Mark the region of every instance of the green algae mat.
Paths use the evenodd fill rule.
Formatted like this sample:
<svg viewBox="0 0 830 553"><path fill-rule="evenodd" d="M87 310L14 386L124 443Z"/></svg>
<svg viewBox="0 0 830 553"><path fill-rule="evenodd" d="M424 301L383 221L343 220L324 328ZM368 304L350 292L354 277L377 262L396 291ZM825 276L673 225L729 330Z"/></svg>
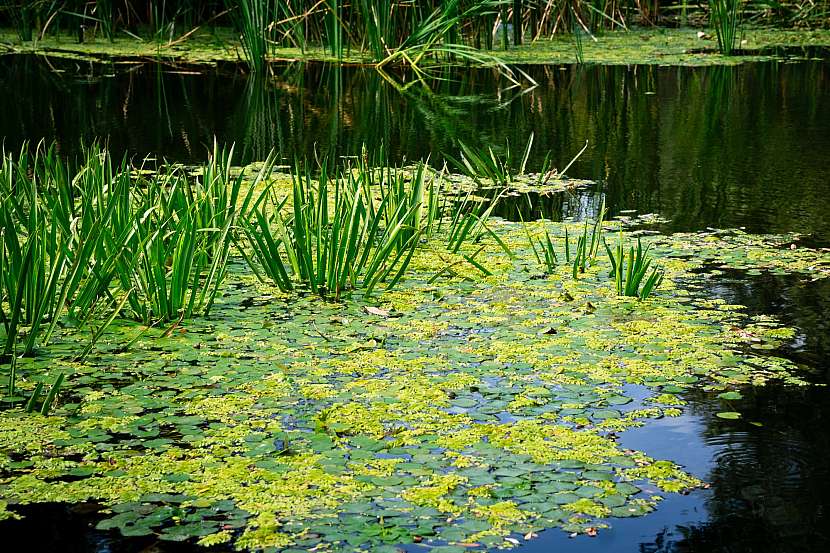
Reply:
<svg viewBox="0 0 830 553"><path fill-rule="evenodd" d="M68 328L36 358L20 360L21 388L33 388L39 379L49 384L59 370L68 375L60 400L49 417L9 410L0 413L0 519L17 517L17 506L42 502L93 502L102 507L98 529L241 550L288 551L394 550L397 544L418 543L442 552L516 546L546 527L593 535L622 517L647 515L665 496L707 485L672 462L618 446L618 436L626 429L683 413L686 390L703 390L719 396L728 424L749 424L729 406L745 387L773 381L806 386L801 369L775 353L796 331L707 295L708 279L721 268L801 274L813 280L830 276L830 252L799 247L794 236L752 236L736 230L644 237L666 277L655 295L645 301L617 296L604 258L575 280L565 264L547 275L532 253L526 237L547 232L560 245L566 228L575 236L582 224L538 222L525 226L496 219L489 223L510 254L489 235L466 253L485 248L477 259L490 275L434 243L420 247L403 287L375 298L329 303L311 295L285 294L263 285L237 263L211 317L164 329L125 324L109 332L83 364L72 360L85 342ZM616 235L616 223L605 223L609 238Z"/></svg>
<svg viewBox="0 0 830 553"><path fill-rule="evenodd" d="M727 65L776 58L776 48L791 48L830 47L830 30L779 29L763 27L744 29L740 37L739 55L725 56L718 53L714 32L695 28L679 29L651 28L607 32L582 40L582 62L615 65L643 64L672 65ZM199 31L185 38L167 42L151 40L141 41L125 36L111 42L102 38L92 38L79 45L75 35L48 35L37 41L22 43L11 29L0 30L0 53L33 53L87 60L161 59L196 64L214 64L220 62L243 62L244 54L238 39L230 29L217 28L213 32ZM574 38L567 35L559 35L505 50L498 49L486 52L509 64L570 64L579 62ZM269 58L273 61L317 61L358 64L372 63L372 59L357 51L348 52L343 58L337 58L322 48L276 48Z"/></svg>

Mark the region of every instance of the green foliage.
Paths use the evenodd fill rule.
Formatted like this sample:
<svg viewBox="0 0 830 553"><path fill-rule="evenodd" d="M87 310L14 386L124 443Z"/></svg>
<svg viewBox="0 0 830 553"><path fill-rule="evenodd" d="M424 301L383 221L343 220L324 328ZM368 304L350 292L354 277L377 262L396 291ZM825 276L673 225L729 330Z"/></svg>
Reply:
<svg viewBox="0 0 830 553"><path fill-rule="evenodd" d="M65 375L61 372L56 377L41 404L39 413L44 416L48 415L64 382ZM38 402L43 391L44 386L42 381L39 381L25 405L24 409L28 414L36 411Z"/></svg>
<svg viewBox="0 0 830 553"><path fill-rule="evenodd" d="M739 389L771 380L806 385L794 363L748 347L756 337L735 331L753 319L738 306L715 300L695 286L632 310L628 301L610 296L597 278L531 280L524 263L512 264L489 243L482 260L492 264L493 279L452 278L434 287L435 251L416 251L405 285L378 302L323 303L311 294L282 302L257 301L269 292L243 269L230 274L224 302L218 302L209 320L193 320L185 333L140 341L132 351L103 350L87 363L73 363L75 377L62 384L71 402L52 406L50 417L28 416L17 408L0 416L0 449L5 455L0 518L33 502L99 503L109 511L97 528L150 539L241 549L349 549L385 550L412 535L430 544L477 542L492 550L508 546L510 538L531 528L562 528L570 532L592 532L610 517L643 516L656 506L655 490L673 493L703 485L676 465L620 446L612 435L661 417L681 415L681 397ZM721 232L652 237L676 283L705 281L696 273L701 253L719 264L806 270L827 279L828 251L779 248L790 239ZM21 363L28 390L42 380L35 411L55 377L50 368L72 359L73 352L56 347L34 362ZM520 226L501 221L495 229L527 262L531 257ZM574 224L545 223L553 241ZM598 306L591 316L584 315L588 301ZM133 324L118 329L131 334Z"/></svg>
<svg viewBox="0 0 830 553"><path fill-rule="evenodd" d="M508 255L513 256L511 249L486 225L505 190L498 188L493 191L491 196L486 198L478 195L473 191L467 192L460 200L456 201L445 198L436 231L446 230L446 245L449 252L457 253L466 242L478 242L485 233L492 237ZM448 209L447 205L448 201L451 205Z"/></svg>
<svg viewBox="0 0 830 553"><path fill-rule="evenodd" d="M115 34L114 25L113 0L96 0L95 5L95 14L100 24L103 35L110 41L113 42Z"/></svg>
<svg viewBox="0 0 830 553"><path fill-rule="evenodd" d="M603 201L597 219L591 227L590 238L589 237L589 223L587 219L584 221L582 233L578 237L574 248L571 248L570 238L566 227L565 236L565 252L566 262L572 265L572 278L577 279L580 274L585 274L589 267L595 264L600 243L602 239L602 223L605 217L606 211L604 199Z"/></svg>
<svg viewBox="0 0 830 553"><path fill-rule="evenodd" d="M77 167L60 159L52 146L24 147L17 157L4 153L0 174L0 317L3 323L3 355L9 355L15 343L22 344L22 353L29 356L37 346L48 341L62 315L69 315L82 325L96 319L105 322L94 331L92 345L116 316L127 316L149 324L160 321L176 321L208 313L224 277L238 212L250 201L250 195L241 197L243 174L231 177L232 150L215 149L208 163L194 176L181 168L169 168L145 177L142 171L135 172L124 160L116 167L108 153L95 146L88 148Z"/></svg>
<svg viewBox="0 0 830 553"><path fill-rule="evenodd" d="M271 34L272 24L275 19L277 4L274 0L226 0L227 7L233 15L233 19L237 28L241 33L240 37L244 52L246 61L251 69L256 72L262 71L271 48L272 40Z"/></svg>
<svg viewBox="0 0 830 553"><path fill-rule="evenodd" d="M735 48L737 39L741 28L741 0L709 0L710 16L710 23L715 29L717 37L719 51L723 54L728 55L732 54Z"/></svg>
<svg viewBox="0 0 830 553"><path fill-rule="evenodd" d="M610 275L614 280L618 295L636 297L642 300L647 299L663 280L663 271L651 267L653 260L649 253L650 246L643 248L639 237L636 248L632 246L628 248L627 255L622 229L620 229L618 245L613 249L603 240L612 267Z"/></svg>
<svg viewBox="0 0 830 553"><path fill-rule="evenodd" d="M544 240L541 239L535 240L525 225L525 230L530 245L537 262L544 265L548 273L553 273L558 263L558 257L549 233L545 228L544 235Z"/></svg>
<svg viewBox="0 0 830 553"><path fill-rule="evenodd" d="M461 157L460 161L450 156L445 156L461 170L464 171L480 185L497 185L506 187L514 181L516 176L525 174L528 160L535 135L531 134L521 156L517 163L512 154L509 143L506 145L504 155L499 155L490 147L485 151L475 149L460 141Z"/></svg>
<svg viewBox="0 0 830 553"><path fill-rule="evenodd" d="M119 249L119 256L115 265L122 288L128 295L128 304L134 316L146 323L159 320L170 321L186 319L196 314L207 314L224 278L238 212L250 200L251 188L245 198L240 195L244 175L231 176L232 150L221 150L216 146L207 164L201 168L200 177L194 178L179 170L156 175L145 181L139 190L131 191L134 216Z"/></svg>
<svg viewBox="0 0 830 553"><path fill-rule="evenodd" d="M308 286L314 293L339 299L347 291L361 287L368 296L379 283L387 282L387 289L394 287L404 274L421 237L432 224L431 220L423 221L424 212L428 217L435 213L435 192L428 192L429 201L425 207L424 167L420 167L412 183L406 183L403 172L386 172L387 179L374 183L373 171L362 164L354 171L348 166L333 177L330 173L327 163L323 161L318 177L314 178L308 168L296 163L292 177L291 211L286 214L283 209L289 198L278 199L270 188L266 188L254 203L249 219L242 225L253 255L245 255L253 270L266 276L283 291L293 289L292 281ZM377 188L381 198L375 198Z"/></svg>
<svg viewBox="0 0 830 553"><path fill-rule="evenodd" d="M78 242L73 235L71 201L72 187L66 166L58 159L54 148L37 148L33 154L25 146L17 157L4 153L0 175L0 282L0 317L4 323L5 338L2 355L10 355L21 327L28 327L28 335L24 341L24 355L32 352L42 331L46 341L53 330L68 289L63 276L82 263L81 254L69 249Z"/></svg>
<svg viewBox="0 0 830 553"><path fill-rule="evenodd" d="M305 49L310 45L323 47L337 58L352 48L370 53L376 63L391 57L399 62L415 61L421 53L439 60L480 57L481 51L521 44L525 37L533 39L548 37L556 33L578 33L576 47L579 55L582 39L606 29L625 29L634 19L649 25L659 24L660 6L656 0L625 2L618 0L449 0L389 1L372 0L308 2L304 0L182 0L176 2L160 0L32 0L11 0L0 4L0 22L15 28L21 40L32 41L49 32L77 33L80 25L84 25L93 41L98 33L110 41L117 35L137 37L142 34L154 40L171 42L197 28L232 23L243 38L246 59L259 71L270 47L281 44ZM746 14L755 22L769 22L786 25L827 26L827 1L796 0L784 2L747 3ZM663 10L682 10L680 18L687 19L689 9L704 11L704 6L691 7L685 2L680 6L665 6ZM714 18L715 4L737 6L737 0L711 0L710 7Z"/></svg>

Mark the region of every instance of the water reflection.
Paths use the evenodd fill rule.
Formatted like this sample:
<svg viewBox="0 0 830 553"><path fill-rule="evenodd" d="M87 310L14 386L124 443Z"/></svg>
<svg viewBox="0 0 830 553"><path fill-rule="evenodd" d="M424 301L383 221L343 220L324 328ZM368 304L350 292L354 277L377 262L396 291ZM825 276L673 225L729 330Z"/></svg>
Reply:
<svg viewBox="0 0 830 553"><path fill-rule="evenodd" d="M179 161L201 160L216 137L234 143L244 160L262 159L272 147L289 159L296 155L357 154L364 142L372 151L383 145L392 161L428 157L440 163L441 152L455 152L458 141L495 147L523 145L532 131L537 146L530 164L540 165L547 149L558 165L564 165L588 138L590 147L571 169L572 176L600 180L598 188L587 193L515 199L501 214L553 218L594 215L603 197L613 213L628 209L658 213L672 220L662 230L746 225L751 231L812 233L814 241L830 241L830 220L824 213L830 189L826 168L830 162L830 72L825 62L751 64L733 68L579 67L540 67L529 70L539 85L529 90L511 86L489 70L468 70L428 84L405 86L401 75L389 80L371 69L292 64L276 68L273 75L249 80L228 66L200 74L162 65L56 63L29 57L0 57L0 93L9 107L0 119L0 132L8 148L43 137L57 140L65 154L76 151L81 141L106 136L113 148L138 155L152 154ZM723 421L714 415L724 407L711 395L692 393L688 413L679 419L667 419L622 434L623 445L677 461L712 484L710 489L667 499L656 513L642 518L617 521L597 538L570 539L557 529L526 545L527 551L754 552L830 551L830 465L830 393L827 388L793 389L770 387L749 392L735 408L745 414L743 422ZM708 281L706 291L759 313L773 313L801 330L800 340L781 353L810 368L812 380L830 383L829 284L796 278L733 272ZM77 550L132 550L134 542L102 542L81 523L54 530L57 537L80 532Z"/></svg>
<svg viewBox="0 0 830 553"><path fill-rule="evenodd" d="M599 180L613 214L625 208L657 213L672 220L662 230L687 230L705 227L747 226L752 231L798 231L812 234L825 243L830 237L830 222L821 209L830 193L826 170L830 160L830 75L827 62L760 63L731 67L696 68L543 66L527 69L539 86L517 88L490 69L451 71L428 83L405 82L407 75L385 76L372 69L294 64L274 67L270 76L249 79L231 65L196 74L191 70L157 64L121 64L97 65L43 60L24 56L0 57L0 93L11 108L0 119L0 132L8 147L43 137L58 140L65 153L76 151L81 140L107 137L112 148L138 155L152 154L183 162L202 159L217 135L220 141L236 142L244 160L260 159L274 146L288 161L297 156L359 154L364 142L372 152L383 147L392 162L426 158L440 164L442 151L456 154L458 141L503 150L507 144L521 150L531 132L536 136L530 167L538 169L549 150L555 166L563 167L588 139L589 148L570 170L571 176ZM562 216L561 200L541 199L535 211L555 219Z"/></svg>

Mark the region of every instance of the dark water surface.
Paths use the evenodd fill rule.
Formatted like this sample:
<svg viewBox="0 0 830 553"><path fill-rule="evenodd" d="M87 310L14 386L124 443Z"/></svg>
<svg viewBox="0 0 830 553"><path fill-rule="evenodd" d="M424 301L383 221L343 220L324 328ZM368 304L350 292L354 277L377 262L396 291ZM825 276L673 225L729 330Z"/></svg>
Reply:
<svg viewBox="0 0 830 553"><path fill-rule="evenodd" d="M81 141L106 136L113 150L186 162L201 161L214 138L235 143L245 160L261 159L274 146L285 158L317 152L349 155L385 146L392 162L457 154L457 141L502 150L507 140L518 153L532 131L536 140L529 168L537 171L548 150L555 165L563 167L588 139L588 149L569 171L570 176L597 180L597 187L581 195L535 199L522 216L563 217L592 211L602 195L613 213L631 209L668 218L663 231L742 226L753 232L801 232L814 244L830 244L830 64L824 62L758 63L729 68L598 67L535 67L528 70L539 86L518 88L488 70L470 70L447 75L448 80L401 89L371 69L292 65L277 67L268 79L250 79L231 66L200 72L157 64L91 64L15 56L0 57L0 132L7 148L17 148L24 140L55 139L65 154L77 152ZM558 529L546 532L520 549L535 552L705 553L830 552L830 393L825 385L802 390L772 386L744 391L744 399L728 407L744 413L743 421L723 421L714 415L728 406L708 394L692 393L683 417L656 421L621 434L621 445L682 463L689 471L711 484L709 489L667 498L656 512L644 517L615 521L595 538L570 538ZM735 270L710 279L707 292L760 313L774 314L800 330L796 341L778 353L803 364L813 382L830 383L830 284L800 277L752 276ZM97 518L85 507L33 506L26 521L1 524L5 543L15 551L179 551L182 547L121 538L89 528Z"/></svg>
<svg viewBox="0 0 830 553"><path fill-rule="evenodd" d="M529 169L538 171L548 151L555 167L563 168L588 140L588 149L569 171L570 176L598 180L612 210L630 209L658 213L672 220L665 230L744 226L756 232L796 231L815 234L824 242L830 242L830 219L825 212L830 191L830 63L820 61L787 63L773 62L704 68L639 66L617 67L541 66L526 69L539 86L516 87L490 70L456 70L425 86L417 84L401 89L402 76L384 77L372 68L338 68L322 64L277 66L268 78L250 78L231 65L201 72L162 64L95 64L44 59L28 56L0 56L0 96L3 100L0 133L9 149L25 140L56 139L65 153L76 151L82 140L108 137L111 148L140 156L151 154L182 162L203 161L215 135L221 142L235 142L244 161L262 159L273 146L287 159L317 153L359 154L364 143L371 152L385 145L391 162L458 155L457 141L502 151L508 141L518 158L532 132L536 136ZM561 200L546 200L532 210L556 218L561 212Z"/></svg>

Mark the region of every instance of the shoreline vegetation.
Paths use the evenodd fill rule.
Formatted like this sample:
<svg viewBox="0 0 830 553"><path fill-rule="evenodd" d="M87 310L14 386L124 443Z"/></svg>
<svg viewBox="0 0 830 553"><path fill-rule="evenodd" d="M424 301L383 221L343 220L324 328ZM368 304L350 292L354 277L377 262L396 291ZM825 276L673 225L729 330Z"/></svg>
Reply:
<svg viewBox="0 0 830 553"><path fill-rule="evenodd" d="M827 1L768 5L732 0L710 0L705 6L683 3L636 2L587 2L576 0L425 0L417 2L329 1L309 4L299 1L247 0L165 3L137 0L81 2L69 0L62 3L40 1L5 4L0 10L0 51L38 53L85 58L159 58L190 63L243 62L253 72L262 71L269 62L281 60L328 61L349 64L371 64L378 68L407 67L420 76L434 67L448 64L491 65L512 76L508 64L569 63L727 64L786 54L781 48L830 47L830 12Z"/></svg>
<svg viewBox="0 0 830 553"><path fill-rule="evenodd" d="M731 55L719 54L715 35L695 29L646 28L626 31L609 31L582 43L581 58L574 48L573 39L565 35L539 40L531 44L494 52L498 60L480 60L479 66L496 65L499 61L512 65L553 64L656 65L730 65L786 57L825 57L821 50L830 49L830 30L823 29L811 30L764 28L744 29L739 50ZM91 39L81 44L70 34L51 35L37 41L21 42L12 29L0 29L0 54L33 54L95 62L150 60L193 65L215 65L223 63L245 63L243 48L231 29L218 29L214 32L203 31L195 33L183 41L140 41L126 37L111 42L101 38ZM353 53L338 59L321 47L303 50L296 48L275 48L266 60L270 63L289 62L335 62L345 65L375 65L369 56Z"/></svg>

